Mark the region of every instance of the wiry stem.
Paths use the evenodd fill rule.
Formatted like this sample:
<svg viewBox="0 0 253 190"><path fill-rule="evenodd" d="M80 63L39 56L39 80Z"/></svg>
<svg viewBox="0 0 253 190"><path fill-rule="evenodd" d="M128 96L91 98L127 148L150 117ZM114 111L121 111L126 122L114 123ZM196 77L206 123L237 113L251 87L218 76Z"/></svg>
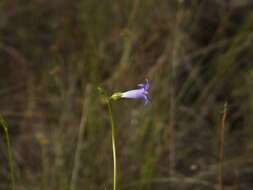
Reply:
<svg viewBox="0 0 253 190"><path fill-rule="evenodd" d="M89 98L90 96L91 86L88 84L85 91L85 98L83 103L83 107L81 119L80 123L79 128L78 136L77 145L74 157L74 166L72 172L71 180L70 185L70 190L75 190L76 188L77 183L78 173L80 169L80 163L83 140L83 137L87 120L87 113L88 105L90 100Z"/></svg>
<svg viewBox="0 0 253 190"><path fill-rule="evenodd" d="M108 107L110 120L111 126L111 132L112 144L113 160L113 190L116 190L117 172L117 168L116 157L116 146L115 131L115 127L112 111L110 100L107 101Z"/></svg>
<svg viewBox="0 0 253 190"><path fill-rule="evenodd" d="M169 153L169 172L172 177L175 173L176 165L176 128L175 130L176 122L176 90L175 85L176 87L176 77L177 73L176 68L178 64L178 59L179 53L181 32L180 31L180 25L183 17L181 8L181 4L179 2L179 9L176 14L175 22L174 35L174 39L172 53L171 68L170 91L170 112L169 110L170 116L169 130L170 134Z"/></svg>
<svg viewBox="0 0 253 190"><path fill-rule="evenodd" d="M223 177L224 173L223 169L224 155L224 145L225 141L224 137L225 129L225 125L227 114L227 102L225 102L224 107L221 123L220 128L220 149L219 156L220 160L219 171L219 182L220 190L224 190Z"/></svg>
<svg viewBox="0 0 253 190"><path fill-rule="evenodd" d="M12 155L10 142L9 138L8 129L8 125L7 123L2 116L1 114L0 116L0 122L4 130L5 135L6 139L7 147L8 154L8 158L10 173L10 177L12 186L12 190L15 190L16 185L15 184L14 170L13 163L13 157Z"/></svg>

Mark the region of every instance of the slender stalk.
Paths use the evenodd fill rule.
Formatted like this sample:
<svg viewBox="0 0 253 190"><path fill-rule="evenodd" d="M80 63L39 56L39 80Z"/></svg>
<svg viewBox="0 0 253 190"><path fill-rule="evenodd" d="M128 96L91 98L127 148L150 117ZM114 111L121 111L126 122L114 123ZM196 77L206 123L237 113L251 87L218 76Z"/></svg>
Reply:
<svg viewBox="0 0 253 190"><path fill-rule="evenodd" d="M74 158L74 166L72 172L71 180L70 185L70 190L74 190L76 189L78 174L80 169L81 155L83 140L83 136L85 132L85 129L87 120L88 106L90 99L89 100L91 88L90 84L88 84L85 91L85 97L83 103L83 107L81 119L80 123L79 128L78 136L77 145Z"/></svg>
<svg viewBox="0 0 253 190"><path fill-rule="evenodd" d="M110 120L111 126L111 132L112 144L113 160L113 190L116 190L117 172L117 168L116 157L116 145L115 130L115 126L112 112L111 103L109 99L107 102L109 113Z"/></svg>
<svg viewBox="0 0 253 190"><path fill-rule="evenodd" d="M224 146L225 140L224 136L225 132L225 125L227 114L227 102L225 102L224 106L223 113L221 121L220 130L220 148L219 157L220 161L219 168L219 184L220 190L224 190L223 178L224 172L223 168L224 156Z"/></svg>
<svg viewBox="0 0 253 190"><path fill-rule="evenodd" d="M47 189L48 185L48 170L49 166L47 152L48 152L47 147L48 142L39 142L41 143L41 147L42 161L42 173L43 171L42 177L43 175L42 182L42 189L45 190Z"/></svg>
<svg viewBox="0 0 253 190"><path fill-rule="evenodd" d="M11 151L11 147L9 137L8 128L8 124L4 119L1 114L0 117L0 122L4 130L5 135L6 139L7 147L8 155L8 159L10 172L9 176L11 180L11 182L12 190L15 190L16 185L15 184L14 170L13 163L13 156Z"/></svg>
<svg viewBox="0 0 253 190"><path fill-rule="evenodd" d="M170 138L169 147L169 172L171 177L175 174L176 166L176 133L177 133L175 128L176 124L176 114L177 110L176 105L176 79L177 73L176 68L178 64L178 60L179 54L181 35L180 26L183 16L183 10L181 10L181 3L179 3L179 9L176 14L175 20L174 35L171 64L170 71L171 69L170 88L170 105L169 112L170 116L169 129L169 140Z"/></svg>

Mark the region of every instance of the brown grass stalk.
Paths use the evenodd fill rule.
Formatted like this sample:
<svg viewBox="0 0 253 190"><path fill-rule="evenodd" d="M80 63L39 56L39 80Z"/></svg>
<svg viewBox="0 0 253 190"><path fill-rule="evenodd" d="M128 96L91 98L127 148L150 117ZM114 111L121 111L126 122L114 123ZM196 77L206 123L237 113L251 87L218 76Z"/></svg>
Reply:
<svg viewBox="0 0 253 190"><path fill-rule="evenodd" d="M220 190L224 190L224 182L223 184L224 178L224 169L223 165L224 161L224 152L225 136L225 125L227 117L227 102L225 102L223 110L221 122L219 130L219 173L218 177L219 181L219 188Z"/></svg>
<svg viewBox="0 0 253 190"><path fill-rule="evenodd" d="M87 119L88 110L88 106L90 99L91 87L90 84L88 84L85 91L85 95L83 103L83 107L81 119L79 127L77 143L76 149L74 157L74 164L71 177L70 186L70 190L75 190L76 188L77 183L78 175L80 169L81 155L83 140L84 140L83 137L85 132L85 128Z"/></svg>

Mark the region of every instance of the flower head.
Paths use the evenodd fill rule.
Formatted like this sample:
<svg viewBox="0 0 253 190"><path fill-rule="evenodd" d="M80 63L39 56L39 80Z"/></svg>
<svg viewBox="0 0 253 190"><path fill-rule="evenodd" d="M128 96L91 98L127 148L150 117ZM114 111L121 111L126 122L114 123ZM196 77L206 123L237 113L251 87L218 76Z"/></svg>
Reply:
<svg viewBox="0 0 253 190"><path fill-rule="evenodd" d="M145 106L149 101L150 103L150 99L148 95L149 85L149 83L147 79L146 78L146 83L142 84L139 84L138 87L140 88L136 89L123 92L114 93L111 97L111 98L117 100L115 99L124 98L139 99L143 99Z"/></svg>

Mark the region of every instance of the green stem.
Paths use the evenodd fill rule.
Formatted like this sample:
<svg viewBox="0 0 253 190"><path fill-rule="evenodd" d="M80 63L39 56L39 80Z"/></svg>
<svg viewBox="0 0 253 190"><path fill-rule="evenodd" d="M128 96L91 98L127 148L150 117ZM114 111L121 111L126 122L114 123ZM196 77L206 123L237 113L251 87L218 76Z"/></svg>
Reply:
<svg viewBox="0 0 253 190"><path fill-rule="evenodd" d="M116 190L117 172L117 168L116 157L116 146L115 131L115 127L112 111L110 100L109 99L107 103L108 105L109 115L110 119L112 136L112 144L113 160L113 190Z"/></svg>
<svg viewBox="0 0 253 190"><path fill-rule="evenodd" d="M15 182L13 162L13 157L12 155L10 143L8 131L8 125L7 123L2 116L1 114L0 117L0 122L4 130L7 144L8 157L9 163L10 173L10 177L12 186L12 190L15 190Z"/></svg>

